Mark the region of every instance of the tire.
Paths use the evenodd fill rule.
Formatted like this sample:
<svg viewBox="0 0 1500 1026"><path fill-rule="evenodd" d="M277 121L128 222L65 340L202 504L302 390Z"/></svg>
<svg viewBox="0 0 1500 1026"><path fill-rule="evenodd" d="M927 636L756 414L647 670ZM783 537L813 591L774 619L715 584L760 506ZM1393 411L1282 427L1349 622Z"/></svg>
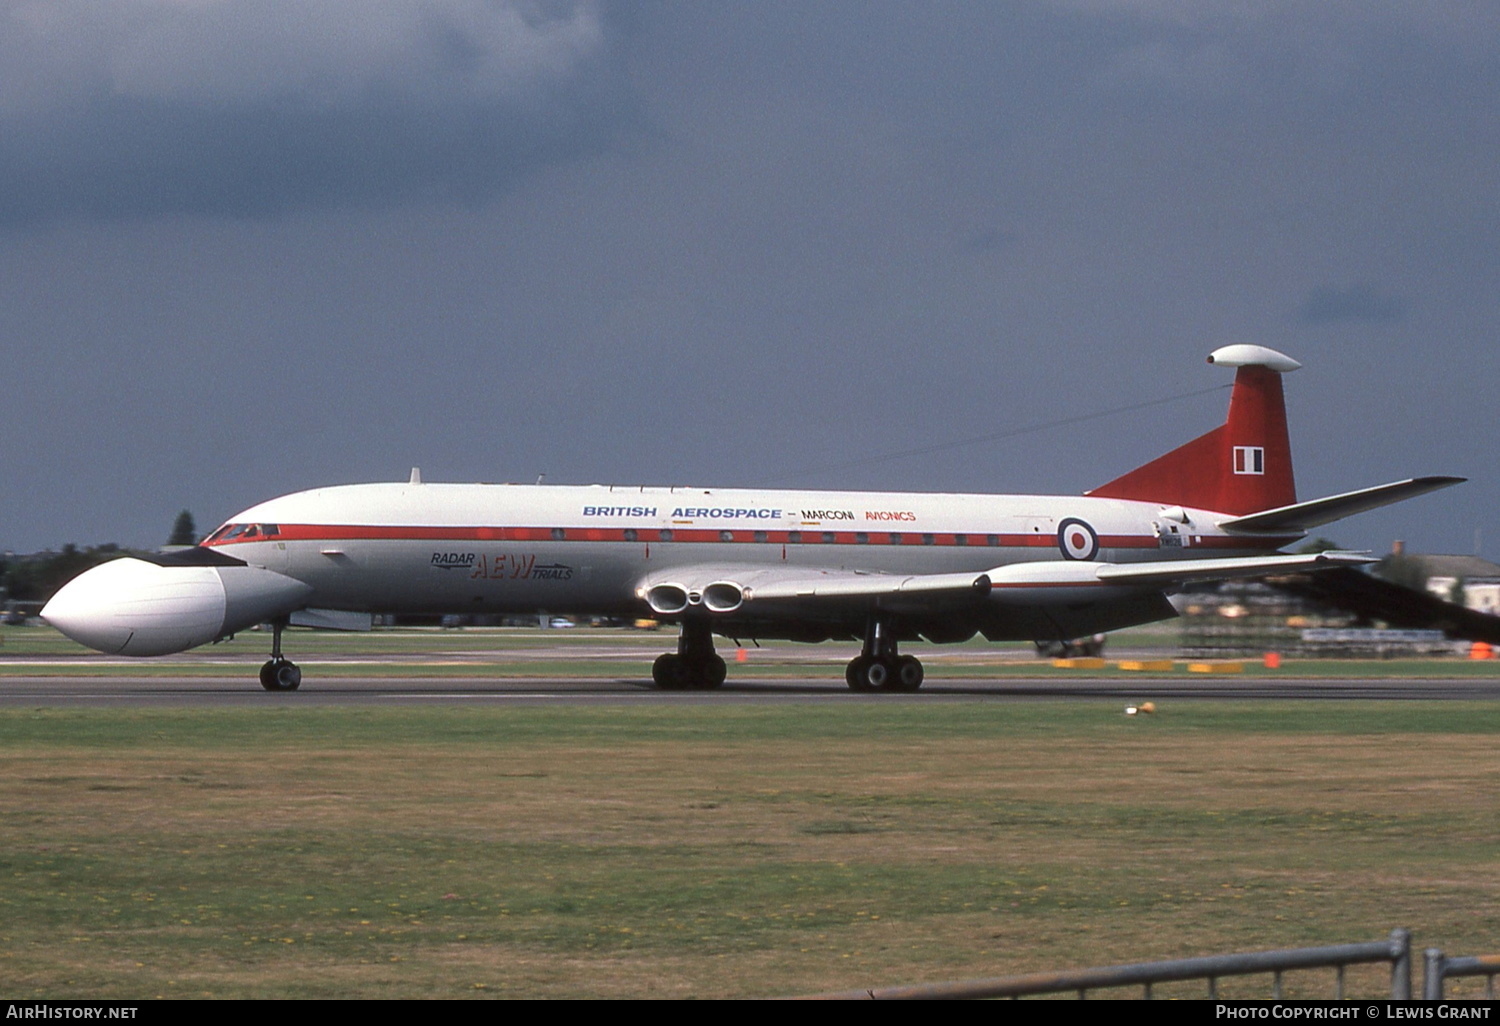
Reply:
<svg viewBox="0 0 1500 1026"><path fill-rule="evenodd" d="M707 662L700 680L700 688L708 690L721 688L727 678L727 664L723 658L715 654Z"/></svg>
<svg viewBox="0 0 1500 1026"><path fill-rule="evenodd" d="M887 690L905 693L913 693L921 688L925 675L924 667L916 657L908 655L899 657L896 663L894 675L887 685Z"/></svg>
<svg viewBox="0 0 1500 1026"><path fill-rule="evenodd" d="M852 691L864 693L873 690L866 679L866 667L872 661L868 657L860 656L850 661L846 668L846 682Z"/></svg>
<svg viewBox="0 0 1500 1026"><path fill-rule="evenodd" d="M282 690L287 691L297 690L300 686L302 674L299 667L292 663L286 662L277 667L276 676Z"/></svg>
<svg viewBox="0 0 1500 1026"><path fill-rule="evenodd" d="M270 691L286 692L298 690L301 682L301 672L299 667L286 659L268 661L262 666L260 672L260 681L263 688Z"/></svg>
<svg viewBox="0 0 1500 1026"><path fill-rule="evenodd" d="M686 683L681 656L674 653L665 653L657 657L653 664L652 675L653 679L659 688L663 690L681 690L686 687Z"/></svg>

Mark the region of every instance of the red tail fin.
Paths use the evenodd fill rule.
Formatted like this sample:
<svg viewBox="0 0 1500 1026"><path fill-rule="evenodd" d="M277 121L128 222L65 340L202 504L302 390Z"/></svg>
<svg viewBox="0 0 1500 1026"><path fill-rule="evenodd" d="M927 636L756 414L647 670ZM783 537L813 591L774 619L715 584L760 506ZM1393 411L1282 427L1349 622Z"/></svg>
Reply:
<svg viewBox="0 0 1500 1026"><path fill-rule="evenodd" d="M1301 365L1288 357L1261 346L1235 345L1214 351L1208 362L1238 368L1225 424L1086 494L1090 496L1156 502L1242 515L1296 503L1296 497L1281 375Z"/></svg>

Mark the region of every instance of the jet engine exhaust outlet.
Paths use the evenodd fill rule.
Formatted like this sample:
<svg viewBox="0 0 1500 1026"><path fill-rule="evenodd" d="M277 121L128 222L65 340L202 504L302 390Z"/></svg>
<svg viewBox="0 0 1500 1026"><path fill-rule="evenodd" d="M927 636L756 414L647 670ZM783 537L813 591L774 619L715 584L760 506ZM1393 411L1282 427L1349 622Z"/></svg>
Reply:
<svg viewBox="0 0 1500 1026"><path fill-rule="evenodd" d="M647 602L651 609L658 614L669 616L683 612L689 604L689 595L687 589L681 585L668 583L655 585L648 589L645 596Z"/></svg>
<svg viewBox="0 0 1500 1026"><path fill-rule="evenodd" d="M740 585L727 581L721 581L708 585L703 592L703 605L713 613L730 613L740 608L744 600L744 590Z"/></svg>

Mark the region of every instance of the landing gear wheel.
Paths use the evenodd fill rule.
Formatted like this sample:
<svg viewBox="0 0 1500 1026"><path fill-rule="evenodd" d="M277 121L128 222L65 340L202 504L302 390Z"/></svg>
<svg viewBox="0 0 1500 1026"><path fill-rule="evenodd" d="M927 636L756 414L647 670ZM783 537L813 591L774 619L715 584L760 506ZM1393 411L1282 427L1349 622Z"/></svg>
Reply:
<svg viewBox="0 0 1500 1026"><path fill-rule="evenodd" d="M301 671L297 665L283 658L270 660L261 667L259 677L262 687L269 691L295 691L301 684Z"/></svg>
<svg viewBox="0 0 1500 1026"><path fill-rule="evenodd" d="M908 693L917 691L921 687L925 674L922 664L915 656L880 657L860 656L850 661L846 668L846 682L853 691L860 692Z"/></svg>
<svg viewBox="0 0 1500 1026"><path fill-rule="evenodd" d="M887 690L906 693L916 692L921 686L926 675L921 662L914 656L907 655L898 657L895 666L895 673L887 685Z"/></svg>
<svg viewBox="0 0 1500 1026"><path fill-rule="evenodd" d="M661 690L681 690L688 687L682 657L674 653L663 653L654 661L652 671L653 680Z"/></svg>
<svg viewBox="0 0 1500 1026"><path fill-rule="evenodd" d="M870 657L860 656L851 660L846 666L846 682L852 691L863 693L874 690L866 679L866 672L868 665L873 661Z"/></svg>
<svg viewBox="0 0 1500 1026"><path fill-rule="evenodd" d="M708 690L721 688L727 678L727 665L724 659L715 654L704 665L702 674L699 678L698 686L702 689Z"/></svg>
<svg viewBox="0 0 1500 1026"><path fill-rule="evenodd" d="M846 681L852 690L864 693L885 690L890 690L890 683L896 679L892 663L885 659L866 656L861 656L851 660L846 669Z"/></svg>
<svg viewBox="0 0 1500 1026"><path fill-rule="evenodd" d="M721 688L727 677L727 666L722 658L714 654L691 659L680 655L673 657L677 660L679 680L676 688L692 690L709 690Z"/></svg>

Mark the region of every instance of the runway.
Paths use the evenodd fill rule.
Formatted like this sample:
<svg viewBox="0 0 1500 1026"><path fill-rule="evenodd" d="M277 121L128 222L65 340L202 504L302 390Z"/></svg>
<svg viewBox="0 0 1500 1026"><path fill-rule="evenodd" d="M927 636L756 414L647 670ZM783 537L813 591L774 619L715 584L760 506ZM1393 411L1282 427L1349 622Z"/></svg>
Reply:
<svg viewBox="0 0 1500 1026"><path fill-rule="evenodd" d="M504 704L523 705L673 705L807 703L888 703L1061 701L1262 700L1492 700L1500 697L1500 679L1393 679L1261 678L1205 680L1163 677L1097 680L1018 677L929 680L917 694L859 694L835 679L743 678L709 692L662 692L645 679L530 677L509 678L405 677L308 679L297 693L266 693L249 674L244 681L219 676L131 676L75 677L16 676L0 679L0 708L167 706L190 707L242 707Z"/></svg>

